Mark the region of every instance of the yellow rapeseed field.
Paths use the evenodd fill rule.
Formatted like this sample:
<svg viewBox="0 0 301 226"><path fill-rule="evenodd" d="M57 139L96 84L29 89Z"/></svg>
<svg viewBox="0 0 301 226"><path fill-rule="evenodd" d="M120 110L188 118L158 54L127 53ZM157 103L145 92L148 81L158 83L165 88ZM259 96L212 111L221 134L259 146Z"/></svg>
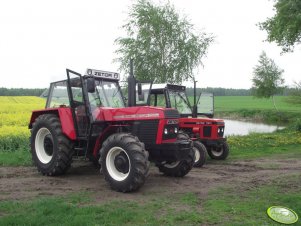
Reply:
<svg viewBox="0 0 301 226"><path fill-rule="evenodd" d="M38 97L28 96L0 96L0 151L14 151L21 148L29 148L29 139L30 133L28 127L29 122L32 110L41 109L45 107L46 99Z"/></svg>
<svg viewBox="0 0 301 226"><path fill-rule="evenodd" d="M32 110L44 109L46 103L46 99L32 96L0 96L0 151L13 151L22 149L23 150L29 149L29 141L30 133L28 126ZM294 144L301 144L301 138L300 133L290 131L286 133L260 134L252 134L248 136L234 136L228 137L228 142L231 147L237 147L241 148L246 147L254 147L254 148L266 146L274 146Z"/></svg>

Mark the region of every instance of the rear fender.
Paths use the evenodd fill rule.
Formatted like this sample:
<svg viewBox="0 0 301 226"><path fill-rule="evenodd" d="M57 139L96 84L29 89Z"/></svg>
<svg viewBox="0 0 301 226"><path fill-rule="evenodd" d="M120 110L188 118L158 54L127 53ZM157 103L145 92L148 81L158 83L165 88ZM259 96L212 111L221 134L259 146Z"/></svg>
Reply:
<svg viewBox="0 0 301 226"><path fill-rule="evenodd" d="M74 126L74 121L73 121L71 109L69 108L61 107L63 108L44 109L46 110L33 111L31 117L29 125L29 129L31 129L33 124L37 117L44 114L53 114L58 116L60 120L62 129L62 131L68 138L72 140L76 140L76 132Z"/></svg>

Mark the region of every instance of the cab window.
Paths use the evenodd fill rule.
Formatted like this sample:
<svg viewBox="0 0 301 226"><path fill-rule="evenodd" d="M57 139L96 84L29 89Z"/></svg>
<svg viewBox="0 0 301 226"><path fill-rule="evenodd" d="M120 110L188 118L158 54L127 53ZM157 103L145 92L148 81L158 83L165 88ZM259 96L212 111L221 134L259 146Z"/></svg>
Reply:
<svg viewBox="0 0 301 226"><path fill-rule="evenodd" d="M52 83L50 89L47 105L48 108L54 108L62 106L70 106L70 105L67 88L67 83L66 81L62 81L60 82Z"/></svg>
<svg viewBox="0 0 301 226"><path fill-rule="evenodd" d="M153 106L166 107L166 103L165 96L164 94L151 94L150 97L150 105Z"/></svg>

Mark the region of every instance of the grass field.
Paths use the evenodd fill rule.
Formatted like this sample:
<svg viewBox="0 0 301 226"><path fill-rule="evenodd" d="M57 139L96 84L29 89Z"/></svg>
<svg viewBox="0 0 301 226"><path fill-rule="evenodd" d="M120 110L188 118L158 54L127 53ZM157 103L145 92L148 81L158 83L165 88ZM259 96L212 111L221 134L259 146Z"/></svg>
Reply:
<svg viewBox="0 0 301 226"><path fill-rule="evenodd" d="M289 206L293 204L295 210L301 210L301 193L295 188L301 185L300 175L292 175L288 177L280 176L274 181L258 188L251 188L241 193L242 189L225 187L213 190L205 197L201 199L196 194L192 193L179 194L176 196L158 197L144 203L140 203L133 201L118 201L101 204L94 203L93 194L87 193L74 194L63 197L52 197L38 198L26 201L6 201L0 203L0 221L0 225L30 225L34 226L47 225L76 225L80 226L89 225L175 225L206 225L243 226L254 225L281 225L278 223L274 222L266 216L265 212L268 206L272 203L280 203L285 206ZM286 188L286 184L292 184L293 182L296 187Z"/></svg>
<svg viewBox="0 0 301 226"><path fill-rule="evenodd" d="M257 98L250 96L216 96L215 99L215 111L218 112L236 111L244 109L249 110L275 110L274 106L273 105L272 99L258 98ZM276 103L276 105L279 111L286 112L301 112L301 105L296 105L289 103L286 102L287 97L285 96L277 96L275 97Z"/></svg>
<svg viewBox="0 0 301 226"><path fill-rule="evenodd" d="M224 225L228 226L243 225L280 225L267 218L265 212L267 207L273 204L279 204L293 208L301 216L301 178L300 174L282 175L277 178L263 184L257 184L253 186L243 183L237 184L236 187L224 185L209 191L208 196L200 197L198 193L188 191L183 193L164 196L156 196L151 194L143 194L148 201L143 202L128 199L109 201L105 203L97 203L92 193L88 191L60 196L45 196L24 200L8 200L0 202L0 225ZM36 97L0 97L0 166L4 167L9 166L31 165L31 159L28 139L30 134L27 125L32 110L43 108L46 100ZM265 159L301 159L301 133L290 129L269 134L252 134L248 136L237 136L228 138L231 150L230 159L217 164L226 165L236 164L236 161L250 161L258 158ZM254 99L250 97L216 97L216 105L217 112L234 111L245 109L274 110L271 100ZM301 111L301 106L292 106L284 102L284 97L277 97L278 107L283 111L297 113ZM271 163L273 165L266 165L267 171L278 166ZM209 159L208 164L213 161Z"/></svg>
<svg viewBox="0 0 301 226"><path fill-rule="evenodd" d="M293 104L286 101L289 98L284 96L279 96L275 97L278 110L275 109L273 105L272 99L263 99L255 98L251 96L219 96L215 98L215 112L217 117L238 118L242 118L253 119L267 123L273 124L281 124L286 126L289 124L296 124L296 122L301 120L301 104Z"/></svg>

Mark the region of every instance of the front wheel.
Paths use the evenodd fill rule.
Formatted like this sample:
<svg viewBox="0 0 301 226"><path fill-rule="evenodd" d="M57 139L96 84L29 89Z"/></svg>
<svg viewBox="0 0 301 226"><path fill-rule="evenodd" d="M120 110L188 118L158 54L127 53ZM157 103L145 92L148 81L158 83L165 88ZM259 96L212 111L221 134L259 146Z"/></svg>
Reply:
<svg viewBox="0 0 301 226"><path fill-rule="evenodd" d="M195 157L195 153L193 148L191 148L189 152L185 158L181 160L173 162L166 162L158 164L159 171L163 173L167 176L178 177L182 177L189 173L192 168L194 164ZM178 134L177 139L178 140L188 140L190 139L188 135L180 131Z"/></svg>
<svg viewBox="0 0 301 226"><path fill-rule="evenodd" d="M113 190L124 192L128 192L138 190L144 183L148 174L149 169L148 152L144 148L144 144L139 141L138 138L130 134L124 133L119 133L109 136L104 143L100 151L100 162L102 170L106 180L109 184Z"/></svg>
<svg viewBox="0 0 301 226"><path fill-rule="evenodd" d="M224 160L228 157L229 153L229 147L227 143L228 142L224 142L221 146L217 147L212 147L208 148L208 154L212 159L219 160Z"/></svg>
<svg viewBox="0 0 301 226"><path fill-rule="evenodd" d="M195 158L194 167L201 167L205 164L206 160L206 152L207 154L206 148L202 143L198 141L194 141L193 143L193 147L195 155Z"/></svg>

